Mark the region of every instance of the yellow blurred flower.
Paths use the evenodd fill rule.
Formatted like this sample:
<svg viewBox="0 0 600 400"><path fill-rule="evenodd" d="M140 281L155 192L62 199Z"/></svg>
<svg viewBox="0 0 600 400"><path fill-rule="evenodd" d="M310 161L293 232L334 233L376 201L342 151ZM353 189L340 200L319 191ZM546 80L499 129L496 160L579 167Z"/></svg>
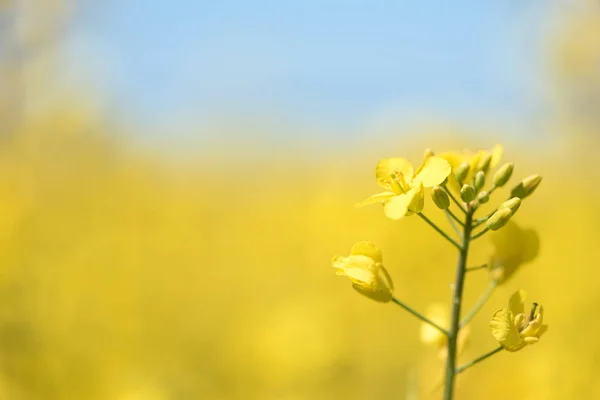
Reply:
<svg viewBox="0 0 600 400"><path fill-rule="evenodd" d="M335 256L332 260L332 265L336 270L336 274L346 276L353 282L353 288L362 294L374 300L382 302L388 302L392 299L393 287L393 283L389 274L382 264L382 255L380 250L372 242L364 241L355 244L351 250L350 256L346 257L342 256Z"/></svg>
<svg viewBox="0 0 600 400"><path fill-rule="evenodd" d="M427 323L423 322L422 321L420 331L420 338L423 343L436 346L439 350L438 355L441 359L445 359L447 355L447 336L438 329ZM442 303L434 303L429 306L425 315L429 319L441 327L448 327L450 323L449 312L449 306ZM467 326L462 329L459 333L457 343L457 353L458 355L462 354L470 335L470 328Z"/></svg>
<svg viewBox="0 0 600 400"><path fill-rule="evenodd" d="M514 222L510 220L503 228L489 235L490 239L494 248L488 266L491 278L499 284L506 282L516 271L521 264L532 261L538 255L540 243L538 235L533 229L523 229Z"/></svg>
<svg viewBox="0 0 600 400"><path fill-rule="evenodd" d="M450 163L453 172L464 162L467 161L470 167L463 181L460 184L454 175L454 173L448 177L448 183L451 188L459 193L463 183L471 183L476 173L481 170L486 173L500 162L503 152L503 147L498 144L495 147L489 151L481 150L474 153L469 151L459 152L448 152L438 155Z"/></svg>
<svg viewBox="0 0 600 400"><path fill-rule="evenodd" d="M543 307L535 302L528 316L524 311L524 301L526 294L523 290L519 290L511 296L509 303L509 308L504 308L496 311L493 315L489 325L493 336L505 349L512 352L517 351L529 344L533 344L538 342L543 333L547 330L548 326L543 323Z"/></svg>
<svg viewBox="0 0 600 400"><path fill-rule="evenodd" d="M424 205L424 188L441 184L451 172L451 165L444 159L436 156L426 155L424 162L415 173L412 165L406 160L402 158L391 158L380 160L376 168L376 178L378 185L387 190L372 196L356 205L358 207L379 203L384 203L384 211L387 217L394 220L400 219L407 215L421 212Z"/></svg>

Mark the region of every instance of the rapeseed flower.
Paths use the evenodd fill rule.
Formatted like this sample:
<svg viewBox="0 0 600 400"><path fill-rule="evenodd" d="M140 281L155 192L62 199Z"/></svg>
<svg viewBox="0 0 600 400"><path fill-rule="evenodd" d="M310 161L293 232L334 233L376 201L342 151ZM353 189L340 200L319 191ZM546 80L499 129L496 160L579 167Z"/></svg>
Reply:
<svg viewBox="0 0 600 400"><path fill-rule="evenodd" d="M374 300L381 302L387 302L391 301L393 292L393 283L389 274L383 265L381 251L373 243L366 241L355 243L352 248L349 256L335 256L332 260L332 265L336 270L336 274L346 276L351 280L353 288L362 294Z"/></svg>
<svg viewBox="0 0 600 400"><path fill-rule="evenodd" d="M523 290L519 290L511 296L509 303L509 308L504 308L496 311L493 315L489 325L493 336L502 346L505 350L513 352L522 349L527 345L537 343L542 335L547 330L548 326L543 323L543 307L533 302L533 306L528 315L525 314L524 306L524 302L526 294Z"/></svg>
<svg viewBox="0 0 600 400"><path fill-rule="evenodd" d="M402 158L391 158L380 160L376 167L376 183L387 191L376 194L357 204L357 207L383 202L385 215L390 219L397 220L414 213L420 213L424 206L424 188L431 187L441 184L451 172L451 166L445 159L427 154L423 163L415 172L412 165L406 160Z"/></svg>

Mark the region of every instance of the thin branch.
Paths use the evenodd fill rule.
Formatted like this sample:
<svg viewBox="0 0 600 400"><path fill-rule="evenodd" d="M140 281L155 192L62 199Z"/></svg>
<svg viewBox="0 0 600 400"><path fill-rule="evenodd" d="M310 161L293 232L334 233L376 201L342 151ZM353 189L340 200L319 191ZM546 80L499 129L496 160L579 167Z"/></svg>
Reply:
<svg viewBox="0 0 600 400"><path fill-rule="evenodd" d="M487 227L483 229L483 230L472 236L471 235L471 240L474 240L482 236L487 232L489 231L489 228Z"/></svg>
<svg viewBox="0 0 600 400"><path fill-rule="evenodd" d="M440 331L447 336L449 335L448 331L417 311L396 298L392 296L392 301L424 322L434 327Z"/></svg>
<svg viewBox="0 0 600 400"><path fill-rule="evenodd" d="M466 215L467 211L464 207L455 197L447 187L447 185L444 185L442 186L446 192L456 205L457 205Z"/></svg>
<svg viewBox="0 0 600 400"><path fill-rule="evenodd" d="M473 307L460 323L461 328L467 325L475 316L486 303L490 297L493 293L497 286L497 281L491 280L488 286L476 302Z"/></svg>
<svg viewBox="0 0 600 400"><path fill-rule="evenodd" d="M421 213L418 213L418 215L441 235L457 248L460 250L462 249L462 246L460 245L441 229L434 223Z"/></svg>
<svg viewBox="0 0 600 400"><path fill-rule="evenodd" d="M483 264L483 265L469 267L467 268L467 272L475 271L487 268L488 266L487 264Z"/></svg>
<svg viewBox="0 0 600 400"><path fill-rule="evenodd" d="M499 347L477 358L458 367L456 371L456 375L461 373L467 369L480 362L503 350L502 346Z"/></svg>

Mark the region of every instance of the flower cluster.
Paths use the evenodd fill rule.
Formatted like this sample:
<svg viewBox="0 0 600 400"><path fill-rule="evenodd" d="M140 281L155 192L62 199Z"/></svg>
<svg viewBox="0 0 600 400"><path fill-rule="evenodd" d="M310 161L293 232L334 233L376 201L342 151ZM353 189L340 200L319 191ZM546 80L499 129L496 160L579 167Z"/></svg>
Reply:
<svg viewBox="0 0 600 400"><path fill-rule="evenodd" d="M525 200L537 189L542 179L539 175L532 175L523 179L513 187L508 198L498 204L492 212L476 218L481 206L491 201L491 196L510 181L515 168L513 163L500 164L504 148L496 145L493 149L474 152L448 152L437 155L426 149L423 162L416 170L407 159L397 157L381 159L375 167L375 181L384 191L373 195L358 203L357 207L382 203L385 216L395 221L416 214L460 251L450 307L433 304L425 316L394 297L392 279L383 265L382 251L371 242L358 242L352 248L349 256L335 256L331 262L337 274L348 277L357 292L379 302L393 302L422 320L421 340L438 348L440 357L446 361L445 398L451 398L455 376L466 369L501 350L513 352L538 341L547 328L543 321L543 307L535 302L528 315L524 309L525 292L519 290L510 298L509 307L496 310L489 323L490 331L500 347L462 366L456 366L456 359L464 347L469 333L468 324L490 297L497 286L506 283L517 271L520 266L533 260L539 252L539 237L535 231L519 227L512 219ZM489 270L489 285L471 310L465 316L461 315L464 282L469 271ZM470 243L487 233L493 248L482 267L467 267L467 260ZM445 213L456 232L455 239L423 214L425 207L425 190L431 187L431 197L437 209Z"/></svg>

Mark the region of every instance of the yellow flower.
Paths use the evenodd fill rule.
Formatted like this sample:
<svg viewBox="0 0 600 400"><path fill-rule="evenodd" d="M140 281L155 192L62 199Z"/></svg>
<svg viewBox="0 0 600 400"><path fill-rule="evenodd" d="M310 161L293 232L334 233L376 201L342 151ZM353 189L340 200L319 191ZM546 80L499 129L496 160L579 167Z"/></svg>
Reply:
<svg viewBox="0 0 600 400"><path fill-rule="evenodd" d="M390 158L381 160L376 167L376 178L378 185L387 190L372 196L356 205L358 207L383 202L385 215L390 219L397 220L413 213L418 213L422 211L424 204L424 188L441 184L451 172L450 164L442 158L429 155L425 159L422 165L414 172L413 166L406 160L402 158Z"/></svg>
<svg viewBox="0 0 600 400"><path fill-rule="evenodd" d="M453 172L457 169L459 165L465 161L469 162L470 168L463 182L459 183L453 173L448 177L448 183L450 187L458 193L462 187L462 183L472 183L474 177L477 172L481 170L485 173L492 169L498 164L502 157L503 151L503 147L498 144L490 151L481 150L475 153L473 153L466 151L462 153L456 152L451 152L443 153L439 155L450 163Z"/></svg>
<svg viewBox="0 0 600 400"><path fill-rule="evenodd" d="M392 300L393 286L392 280L382 263L382 255L380 250L371 242L366 241L357 243L352 247L350 256L346 257L340 256L335 256L332 260L332 265L336 270L336 275L345 275L352 281L354 289L360 293L374 300L382 302L388 302Z"/></svg>
<svg viewBox="0 0 600 400"><path fill-rule="evenodd" d="M496 311L493 315L489 325L493 336L505 349L512 352L517 351L529 344L533 344L538 342L543 333L547 330L548 326L543 323L543 307L535 302L528 316L524 310L524 300L526 295L523 290L519 290L511 296L509 303L509 308L504 308Z"/></svg>
<svg viewBox="0 0 600 400"><path fill-rule="evenodd" d="M532 261L538 255L540 243L537 233L531 229L521 229L515 222L510 221L501 229L489 235L492 242L494 249L488 265L491 278L500 284L506 282L516 271L521 264Z"/></svg>
<svg viewBox="0 0 600 400"><path fill-rule="evenodd" d="M438 347L438 355L441 359L445 359L447 355L447 336L439 330L428 323L422 322L420 332L420 338L423 343ZM428 319L442 327L448 327L450 323L449 312L449 306L442 303L434 303L429 306L425 315ZM457 343L457 354L460 355L466 346L470 333L470 328L467 326L462 329L459 333Z"/></svg>

